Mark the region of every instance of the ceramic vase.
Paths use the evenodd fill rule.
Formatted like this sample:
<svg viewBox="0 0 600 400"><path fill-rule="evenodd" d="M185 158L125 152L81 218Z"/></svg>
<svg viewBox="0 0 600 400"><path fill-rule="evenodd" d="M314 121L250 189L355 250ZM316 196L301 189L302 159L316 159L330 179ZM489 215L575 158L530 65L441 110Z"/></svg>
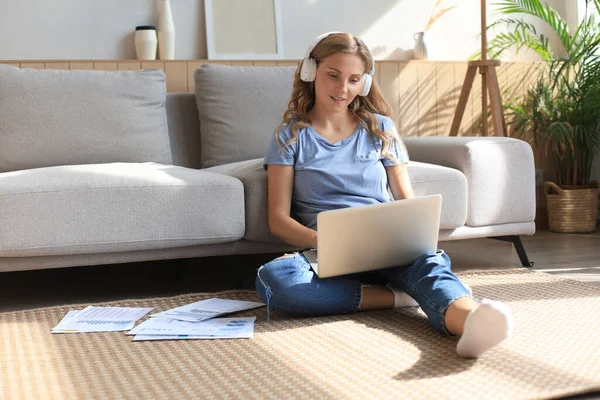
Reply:
<svg viewBox="0 0 600 400"><path fill-rule="evenodd" d="M154 26L137 26L136 29L134 40L135 47L137 60L155 60L157 52L157 37L156 30Z"/></svg>
<svg viewBox="0 0 600 400"><path fill-rule="evenodd" d="M158 28L158 42L159 58L162 60L173 60L175 51L175 29L169 0L161 0Z"/></svg>
<svg viewBox="0 0 600 400"><path fill-rule="evenodd" d="M420 60L428 60L428 52L425 32L418 32L413 35L415 41L414 54L415 59Z"/></svg>

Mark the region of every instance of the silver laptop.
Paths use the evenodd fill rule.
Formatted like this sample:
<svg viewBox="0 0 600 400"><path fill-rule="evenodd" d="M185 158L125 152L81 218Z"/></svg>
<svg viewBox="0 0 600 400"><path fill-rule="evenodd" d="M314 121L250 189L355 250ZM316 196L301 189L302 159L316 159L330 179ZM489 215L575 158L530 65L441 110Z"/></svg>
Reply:
<svg viewBox="0 0 600 400"><path fill-rule="evenodd" d="M318 251L312 250L303 252L320 278L330 277L402 265L409 265L425 253L437 251L442 199L440 194L359 207L354 207L322 212L317 215L317 225L318 229L317 244Z"/></svg>

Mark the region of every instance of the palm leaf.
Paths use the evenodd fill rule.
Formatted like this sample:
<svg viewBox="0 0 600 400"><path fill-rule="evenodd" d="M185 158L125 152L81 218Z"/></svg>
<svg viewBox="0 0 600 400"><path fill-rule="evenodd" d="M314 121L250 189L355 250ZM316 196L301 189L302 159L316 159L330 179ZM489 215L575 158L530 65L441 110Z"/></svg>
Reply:
<svg viewBox="0 0 600 400"><path fill-rule="evenodd" d="M543 4L540 0L504 0L494 3L500 12L506 15L515 14L525 14L533 16L547 23L550 27L557 35L565 49L567 52L572 46L572 38L569 32L567 24L554 9L547 4Z"/></svg>
<svg viewBox="0 0 600 400"><path fill-rule="evenodd" d="M521 29L525 28L535 35L537 34L537 30L534 24L525 22L521 20L510 18L502 18L497 20L491 24L487 28L488 30L494 28L499 25L505 25L509 28L515 25L515 29Z"/></svg>
<svg viewBox="0 0 600 400"><path fill-rule="evenodd" d="M515 47L518 52L522 47L526 47L534 51L538 54L545 60L552 60L552 53L548 39L543 36L541 39L533 35L525 30L508 33L501 33L495 36L488 45L490 57L497 58L506 50L510 48Z"/></svg>

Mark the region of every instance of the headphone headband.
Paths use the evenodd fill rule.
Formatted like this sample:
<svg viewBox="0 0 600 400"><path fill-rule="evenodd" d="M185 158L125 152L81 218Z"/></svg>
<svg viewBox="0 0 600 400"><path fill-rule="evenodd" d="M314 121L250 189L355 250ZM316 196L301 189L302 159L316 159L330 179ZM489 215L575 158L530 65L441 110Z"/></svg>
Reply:
<svg viewBox="0 0 600 400"><path fill-rule="evenodd" d="M324 33L315 38L305 53L304 58L305 60L309 59L312 51L318 44L321 41L325 38L333 34L343 33L345 32L333 31L329 31L331 32ZM375 64L374 59L370 51L367 46L365 46L371 60L372 67L368 74L373 76L375 72Z"/></svg>
<svg viewBox="0 0 600 400"><path fill-rule="evenodd" d="M334 31L329 31L331 32L324 33L315 38L311 43L305 53L304 58L306 59L310 58L310 54L319 42L330 35L339 33L343 33L342 32Z"/></svg>

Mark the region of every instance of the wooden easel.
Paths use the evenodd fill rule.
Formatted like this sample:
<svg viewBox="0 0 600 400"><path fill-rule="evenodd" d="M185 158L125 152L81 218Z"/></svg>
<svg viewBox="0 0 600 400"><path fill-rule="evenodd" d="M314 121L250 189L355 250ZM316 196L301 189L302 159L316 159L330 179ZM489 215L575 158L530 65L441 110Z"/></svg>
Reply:
<svg viewBox="0 0 600 400"><path fill-rule="evenodd" d="M479 61L473 61L469 62L467 71L451 127L450 136L457 136L468 100L477 70L482 74L482 131L484 136L488 136L488 121L487 117L488 103L488 90L490 102L492 119L491 120L493 129L496 136L507 136L507 131L503 113L502 100L495 67L501 65L500 60L487 60L487 43L486 4L486 0L481 0L481 49L482 59Z"/></svg>

